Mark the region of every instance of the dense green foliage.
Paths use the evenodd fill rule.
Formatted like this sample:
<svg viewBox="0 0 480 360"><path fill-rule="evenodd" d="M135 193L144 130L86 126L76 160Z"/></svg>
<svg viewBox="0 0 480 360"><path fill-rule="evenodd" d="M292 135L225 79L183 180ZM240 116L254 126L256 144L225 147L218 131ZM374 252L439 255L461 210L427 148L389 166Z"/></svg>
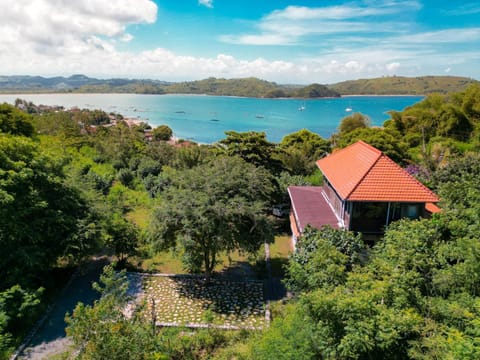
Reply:
<svg viewBox="0 0 480 360"><path fill-rule="evenodd" d="M330 149L330 142L324 139L318 135L306 129L303 129L288 135L283 138L279 145L279 151L277 157L281 161L283 168L293 175L310 175L316 168L315 161L326 155Z"/></svg>
<svg viewBox="0 0 480 360"><path fill-rule="evenodd" d="M173 134L173 132L171 128L165 125L162 125L155 128L154 128L152 133L155 140L157 140L169 141Z"/></svg>
<svg viewBox="0 0 480 360"><path fill-rule="evenodd" d="M295 252L291 257L287 269L287 277L286 282L289 288L297 292L314 290L320 287L334 287L344 282L347 271L355 265L359 265L364 247L360 234L355 235L351 232L345 231L338 231L332 228L328 227L323 228L320 232L309 227L304 232Z"/></svg>
<svg viewBox="0 0 480 360"><path fill-rule="evenodd" d="M0 245L2 252L0 259L0 348L1 359L9 347L16 343L18 336L28 329L42 308L44 286L49 283L50 272L60 258L66 259L76 257L80 258L94 249L97 243L94 229L96 221L95 213L90 210L87 202L76 188L68 184L63 168L66 159L60 154L49 154L31 137L34 128L31 117L9 105L3 104L1 108L2 126L0 138Z"/></svg>
<svg viewBox="0 0 480 360"><path fill-rule="evenodd" d="M268 141L264 132L253 132L255 131L246 132L226 131L226 138L219 141L221 152L224 153L228 156L236 156L240 157L247 162L257 166L261 166L274 172L280 170L280 164L275 158L276 152L276 148L275 144Z"/></svg>
<svg viewBox="0 0 480 360"><path fill-rule="evenodd" d="M23 112L5 103L0 105L0 133L5 133L15 135L32 136L33 132L33 127L29 116Z"/></svg>
<svg viewBox="0 0 480 360"><path fill-rule="evenodd" d="M21 279L27 282L33 277L38 276L52 265L60 255L76 255L75 250L82 247L80 237L81 229L90 223L88 207L77 192L64 184L60 164L38 151L38 147L29 138L1 136L0 141L0 201L2 205L0 209L0 244L4 253L0 260L0 276L2 280L2 286L11 286Z"/></svg>

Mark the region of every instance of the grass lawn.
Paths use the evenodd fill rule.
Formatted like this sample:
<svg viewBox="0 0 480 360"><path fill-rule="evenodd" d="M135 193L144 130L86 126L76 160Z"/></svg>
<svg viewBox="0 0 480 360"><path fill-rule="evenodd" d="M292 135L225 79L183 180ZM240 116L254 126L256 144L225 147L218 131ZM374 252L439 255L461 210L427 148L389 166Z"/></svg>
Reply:
<svg viewBox="0 0 480 360"><path fill-rule="evenodd" d="M288 258L289 254L293 252L291 236L289 235L284 234L282 235L277 235L275 238L275 242L272 244L270 244L270 254L271 258Z"/></svg>
<svg viewBox="0 0 480 360"><path fill-rule="evenodd" d="M187 274L181 261L181 255L170 251L160 252L150 258L143 259L132 257L129 262L140 271L156 273L171 274ZM246 254L236 251L229 254L223 254L219 257L220 262L215 268L215 272L222 273L227 273L231 272L237 275L242 275L242 270L249 267L253 269L257 266L260 277L264 271L264 268L259 269L256 263L258 259L264 259L264 247L262 246L256 256L250 257ZM291 243L291 237L287 235L280 235L275 238L275 242L270 245L270 252L272 268L272 275L276 277L283 277L283 265L287 263L289 254L292 252ZM237 269L234 271L230 270Z"/></svg>
<svg viewBox="0 0 480 360"><path fill-rule="evenodd" d="M293 251L292 249L291 236L287 235L276 235L274 243L269 245L270 249L270 255L272 274L273 277L283 277L284 273L283 267L288 261L289 254Z"/></svg>
<svg viewBox="0 0 480 360"><path fill-rule="evenodd" d="M154 255L153 257L144 259L139 259L132 257L129 261L135 265L140 271L160 273L169 274L185 274L187 273L183 266L180 256L175 254L169 250L164 252L160 252Z"/></svg>
<svg viewBox="0 0 480 360"><path fill-rule="evenodd" d="M170 251L158 252L154 257L144 259L140 259L133 257L129 261L141 271L168 274L187 274L187 272L184 268L181 259L181 255ZM255 261L249 258L247 254L243 254L237 251L236 251L227 256L227 254L222 254L219 259L219 263L215 268L215 272L223 272L240 264L248 264L253 267Z"/></svg>
<svg viewBox="0 0 480 360"><path fill-rule="evenodd" d="M155 299L155 306L156 322L182 325L191 324L208 324L229 326L262 328L265 324L265 317L263 287L263 282L257 281L250 281L240 282L218 279L214 279L208 286L198 277L180 276L143 276L144 299L147 303L146 316L149 317L152 311L152 299Z"/></svg>

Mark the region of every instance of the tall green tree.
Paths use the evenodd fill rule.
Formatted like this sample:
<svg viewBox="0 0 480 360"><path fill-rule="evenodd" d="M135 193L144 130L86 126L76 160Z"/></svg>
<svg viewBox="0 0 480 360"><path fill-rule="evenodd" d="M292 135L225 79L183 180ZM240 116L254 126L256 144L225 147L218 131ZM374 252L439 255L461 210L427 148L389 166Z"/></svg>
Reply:
<svg viewBox="0 0 480 360"><path fill-rule="evenodd" d="M278 156L284 166L292 175L309 175L316 169L315 162L330 151L330 143L317 134L314 133L306 129L303 129L288 135L283 138L279 145L279 149L280 151Z"/></svg>
<svg viewBox="0 0 480 360"><path fill-rule="evenodd" d="M360 113L354 113L354 114L347 116L342 119L340 123L339 128L340 135L345 134L357 129L366 128L370 127L370 120L367 116Z"/></svg>
<svg viewBox="0 0 480 360"><path fill-rule="evenodd" d="M106 245L113 250L115 254L118 258L120 263L124 264L128 256L129 255L133 255L136 251L138 243L139 231L137 227L132 223L125 219L122 215L115 213L109 218L106 228L108 234L106 240Z"/></svg>
<svg viewBox="0 0 480 360"><path fill-rule="evenodd" d="M168 141L172 137L173 133L172 129L169 126L165 125L161 125L159 126L154 128L152 132L153 134L153 138L158 141Z"/></svg>
<svg viewBox="0 0 480 360"><path fill-rule="evenodd" d="M11 105L4 103L0 105L0 132L6 133L14 135L21 135L29 137L33 135L32 117Z"/></svg>
<svg viewBox="0 0 480 360"><path fill-rule="evenodd" d="M251 163L257 166L261 166L273 172L278 172L281 168L281 164L276 158L276 145L268 141L264 132L257 132L253 131L245 132L228 131L224 133L228 136L218 142L222 147L221 148L226 155L231 156L238 156L242 158L247 162Z"/></svg>
<svg viewBox="0 0 480 360"><path fill-rule="evenodd" d="M151 244L158 249L175 247L179 245L184 249L186 265L193 270L203 269L208 282L217 262L218 256L221 252L241 249L250 252L256 251L263 242L272 240L272 233L266 214L266 205L272 190L271 178L265 169L256 167L237 157L219 157L211 162L193 168L178 172L172 177L170 186L163 192L161 203L155 210L150 236Z"/></svg>
<svg viewBox="0 0 480 360"><path fill-rule="evenodd" d="M0 246L2 253L0 260L0 287L26 282L48 270L58 257L75 253L81 230L90 217L89 207L76 190L65 185L61 162L53 160L40 151L35 143L29 138L0 135Z"/></svg>

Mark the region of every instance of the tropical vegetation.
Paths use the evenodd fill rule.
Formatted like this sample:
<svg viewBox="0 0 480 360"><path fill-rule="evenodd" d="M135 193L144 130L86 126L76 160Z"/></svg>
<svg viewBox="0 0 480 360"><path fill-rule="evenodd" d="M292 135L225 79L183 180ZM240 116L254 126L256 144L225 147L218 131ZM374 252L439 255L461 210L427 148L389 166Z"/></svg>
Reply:
<svg viewBox="0 0 480 360"><path fill-rule="evenodd" d="M474 83L461 92L429 95L422 101L400 112L392 112L382 127L372 127L364 114L353 114L340 120L338 132L326 140L306 129L285 136L280 143L269 142L263 132L231 133L214 145L167 141L172 130L165 126L158 129L150 140L145 136L146 124L129 126L120 115L94 111L65 111L55 108L43 108L18 100L15 105L0 104L0 294L0 358L7 358L49 303L53 301L73 271L99 251L116 260L116 270L108 266L95 288L103 295L93 304L79 304L67 318L67 331L77 349L69 355L85 359L113 358L166 359L387 359L479 359L480 219L480 86ZM184 272L199 273L211 279L224 259L247 254L261 276L267 272L257 254L263 243L285 233L285 219L274 218L270 212L273 205L286 203L286 186L322 183L313 161L360 139L380 149L440 195L442 212L427 219L398 221L388 226L382 239L367 247L361 235L329 228L308 229L283 269L290 297L272 305L272 325L261 331L158 329L144 312L125 313L127 278L121 269L154 270L157 257L180 259Z"/></svg>

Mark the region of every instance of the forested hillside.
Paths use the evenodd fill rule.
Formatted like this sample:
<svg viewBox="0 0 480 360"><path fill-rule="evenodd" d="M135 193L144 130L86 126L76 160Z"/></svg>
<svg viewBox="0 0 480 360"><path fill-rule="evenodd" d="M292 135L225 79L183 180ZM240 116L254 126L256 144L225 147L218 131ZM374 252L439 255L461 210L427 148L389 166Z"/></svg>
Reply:
<svg viewBox="0 0 480 360"><path fill-rule="evenodd" d="M470 78L450 76L434 76L414 77L392 76L368 79L351 80L329 85L329 88L343 95L424 95L432 93L446 93L464 91L471 83L478 83L478 81Z"/></svg>
<svg viewBox="0 0 480 360"><path fill-rule="evenodd" d="M151 94L203 94L221 96L232 96L266 98L291 97L311 98L326 97L337 97L341 95L321 84L313 84L306 87L302 86L286 86L254 78L226 79L209 78L203 80L172 83L157 80L111 79L106 80L91 78L81 75L74 75L67 78L62 77L50 78L27 76L0 76L0 92L6 93L51 92L100 93L128 93Z"/></svg>
<svg viewBox="0 0 480 360"><path fill-rule="evenodd" d="M233 96L267 98L291 97L300 98L337 97L343 95L424 95L434 93L447 93L463 91L472 83L479 83L475 79L451 76L438 76L408 77L396 76L368 79L352 80L329 85L311 84L306 86L300 85L284 85L255 78L224 79L218 78L210 78L196 81L178 82L169 82L146 79L96 79L81 75L74 75L67 78L63 77L47 78L36 76L0 76L0 92L5 93L53 92L108 93L168 94L203 94L221 96Z"/></svg>
<svg viewBox="0 0 480 360"><path fill-rule="evenodd" d="M249 254L260 277L267 271L260 250L263 242L285 234L288 225L271 215L272 206L287 201L286 186L322 183L314 160L361 139L380 149L440 195L442 212L429 219L400 221L392 224L374 245L366 246L360 235L328 228L308 231L285 267L285 282L293 297L272 304L273 320L269 328L257 331L193 330L160 328L152 332L151 322L143 316L128 317L121 311L126 302L126 277L108 268L97 287L105 295L92 306L80 305L68 318L68 330L77 350L64 355L88 360L118 353L134 359L476 359L480 358L480 227L480 86L474 83L462 92L432 95L401 112L393 112L383 127L371 127L368 118L358 113L339 120L338 132L327 140L306 129L285 136L280 143L270 143L263 132L229 133L219 143L210 145L167 141L172 129L161 127L152 138L147 124L128 126L119 114L107 114L100 111L62 111L57 108L40 108L18 99L16 106L0 104L0 287L0 359L6 359L45 308L59 292L74 269L93 254L106 253L117 261L116 267L149 272L177 261L179 271L213 276L223 260L227 266L233 253Z"/></svg>

